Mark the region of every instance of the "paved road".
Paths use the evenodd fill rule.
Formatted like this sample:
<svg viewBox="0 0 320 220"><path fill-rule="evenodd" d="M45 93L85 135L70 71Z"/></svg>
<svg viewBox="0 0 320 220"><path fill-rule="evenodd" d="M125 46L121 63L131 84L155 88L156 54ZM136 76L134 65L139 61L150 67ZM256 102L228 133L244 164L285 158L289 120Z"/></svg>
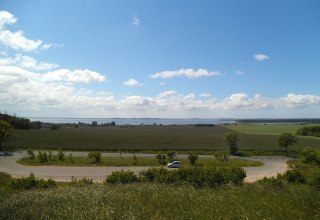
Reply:
<svg viewBox="0 0 320 220"><path fill-rule="evenodd" d="M16 152L11 156L0 156L0 171L7 173L16 178L29 176L30 172L34 173L36 177L40 177L46 179L51 178L57 181L61 181L66 182L71 181L71 177L80 178L84 177L92 179L96 182L102 182L105 178L105 176L110 174L114 171L127 170L133 171L137 173L142 170L149 168L147 167L95 167L73 166L68 167L66 166L27 166L15 163L17 159L27 156L25 152ZM257 160L263 162L265 166L257 167L245 167L247 176L245 180L247 182L253 182L266 176L268 177L278 175L276 174L285 172L287 168L286 164L287 158L279 157L251 157L244 159ZM88 152L71 152L73 156L87 156ZM137 157L154 157L154 154L136 154ZM119 153L104 153L103 156L112 156L119 157ZM132 154L124 153L120 156L126 157L128 156L132 157ZM201 158L214 158L210 155L202 155ZM178 155L182 158L188 155ZM67 151L65 155L70 154Z"/></svg>

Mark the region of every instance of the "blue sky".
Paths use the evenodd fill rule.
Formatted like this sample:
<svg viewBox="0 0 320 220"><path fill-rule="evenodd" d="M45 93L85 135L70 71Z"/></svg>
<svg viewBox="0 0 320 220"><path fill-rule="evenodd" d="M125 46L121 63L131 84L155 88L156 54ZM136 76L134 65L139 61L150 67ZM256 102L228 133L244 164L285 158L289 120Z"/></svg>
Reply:
<svg viewBox="0 0 320 220"><path fill-rule="evenodd" d="M88 1L21 1L12 0L0 2L0 110L25 116L86 117L216 117L266 118L278 117L320 117L320 41L320 2L315 0L301 1L290 0L259 1L255 0L195 1Z"/></svg>

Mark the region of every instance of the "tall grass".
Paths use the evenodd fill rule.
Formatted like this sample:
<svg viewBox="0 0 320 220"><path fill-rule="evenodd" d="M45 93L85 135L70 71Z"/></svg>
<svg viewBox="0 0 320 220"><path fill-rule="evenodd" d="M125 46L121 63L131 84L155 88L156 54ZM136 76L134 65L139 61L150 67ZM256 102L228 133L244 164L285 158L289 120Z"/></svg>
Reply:
<svg viewBox="0 0 320 220"><path fill-rule="evenodd" d="M0 219L315 219L319 218L320 192L306 185L289 185L285 187L276 188L260 185L228 186L211 189L207 188L197 189L187 186L174 187L158 184L134 184L130 185L109 186L95 185L85 187L67 187L43 191L37 190L33 191L11 192L0 191Z"/></svg>

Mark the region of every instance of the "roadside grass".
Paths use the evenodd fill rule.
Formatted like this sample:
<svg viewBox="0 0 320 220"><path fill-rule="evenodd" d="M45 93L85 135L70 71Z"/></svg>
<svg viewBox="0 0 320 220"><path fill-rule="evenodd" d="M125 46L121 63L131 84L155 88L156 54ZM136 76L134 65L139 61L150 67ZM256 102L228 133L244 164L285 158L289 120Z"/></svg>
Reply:
<svg viewBox="0 0 320 220"><path fill-rule="evenodd" d="M132 166L161 166L155 158L141 157L137 157L137 160L134 160L133 157L102 157L100 163L95 163L90 159L86 157L72 157L72 160L66 159L63 161L56 160L56 161L41 162L36 159L32 159L25 157L27 158L22 158L17 161L17 163L25 165L36 166L46 166L50 165L55 166L117 166L121 167ZM232 167L244 167L259 166L264 165L260 161L256 161L243 159L231 159L228 161L219 161L215 159L205 159L199 158L196 164L200 166L209 166ZM191 166L189 160L185 158L178 158L183 164L187 166Z"/></svg>
<svg viewBox="0 0 320 220"><path fill-rule="evenodd" d="M159 184L142 183L138 184L120 185L113 186L96 184L83 187L59 187L55 189L42 190L12 191L11 192L0 190L0 219L319 219L320 192L306 185L290 184L283 187L274 187L257 184L245 184L241 186L228 186L213 188L196 189L189 186L176 186Z"/></svg>
<svg viewBox="0 0 320 220"><path fill-rule="evenodd" d="M16 138L5 143L7 147L11 147L25 149L31 148L36 149L56 149L60 148L66 150L94 150L115 151L119 150L124 151L160 151L165 150L188 151L222 151L228 149L224 139L224 134L233 129L238 132L239 144L239 150L249 152L257 151L264 152L271 152L277 154L283 153L284 149L278 147L278 135L284 131L292 131L298 128L299 125L259 125L253 125L235 125L208 127L182 126L135 126L123 127L119 126L111 127L91 127L69 128L62 128L58 130L42 129L20 130L16 130ZM291 146L289 150L297 152L307 146L315 148L320 148L320 138L299 137L297 143Z"/></svg>
<svg viewBox="0 0 320 220"><path fill-rule="evenodd" d="M2 188L6 188L11 182L13 179L10 175L6 173L0 172L0 189Z"/></svg>

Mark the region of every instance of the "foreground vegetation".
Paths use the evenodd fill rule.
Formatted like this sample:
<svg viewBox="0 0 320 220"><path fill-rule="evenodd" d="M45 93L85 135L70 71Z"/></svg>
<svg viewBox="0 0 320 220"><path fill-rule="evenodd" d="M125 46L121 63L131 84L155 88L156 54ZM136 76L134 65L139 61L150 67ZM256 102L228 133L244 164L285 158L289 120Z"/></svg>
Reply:
<svg viewBox="0 0 320 220"><path fill-rule="evenodd" d="M172 186L168 185L144 183L145 184L117 185L113 186L105 185L92 185L84 187L61 187L56 189L23 191L0 191L0 219L214 219L315 219L319 218L320 192L308 186L292 184L281 188L276 188L265 185L258 184L239 186L228 186L216 188L210 188L196 189L190 186Z"/></svg>
<svg viewBox="0 0 320 220"><path fill-rule="evenodd" d="M103 127L97 127L61 128L57 130L45 129L16 130L16 138L5 143L6 147L25 148L55 149L59 148L73 150L101 150L144 151L153 151L168 150L172 149L180 151L219 151L228 149L227 144L224 140L224 135L231 130L236 129L238 137L238 150L249 152L249 154L265 154L262 152L272 152L272 154L283 154L284 149L278 147L278 141L279 135L285 131L296 133L296 125L289 125L279 133L259 132L252 134L245 133L243 129L238 124L233 127L227 126L204 127L188 126L133 126L123 127L119 126ZM320 138L299 136L296 143L288 150L297 152L304 147L308 146L316 148L320 148ZM267 125L270 130L277 130L279 125ZM241 125L251 127L255 131L256 125ZM290 126L294 127L294 132L291 132Z"/></svg>

